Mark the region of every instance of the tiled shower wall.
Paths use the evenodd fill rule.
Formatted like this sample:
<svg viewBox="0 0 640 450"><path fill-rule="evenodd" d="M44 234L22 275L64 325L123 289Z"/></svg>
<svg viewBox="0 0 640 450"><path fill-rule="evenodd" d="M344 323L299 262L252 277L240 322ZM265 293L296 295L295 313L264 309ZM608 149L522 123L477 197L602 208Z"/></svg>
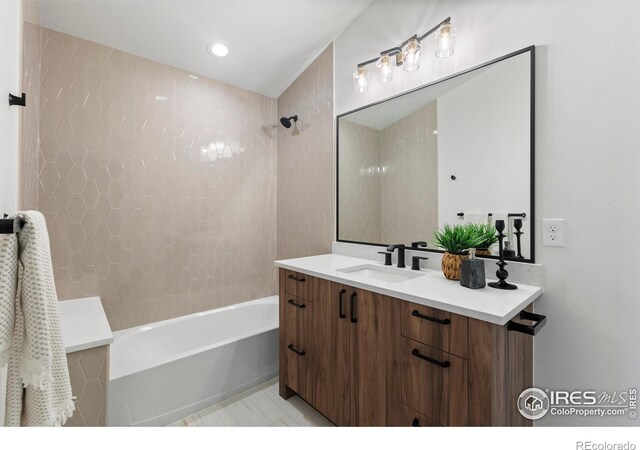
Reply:
<svg viewBox="0 0 640 450"><path fill-rule="evenodd" d="M338 198L339 208L342 212L339 216L339 239L374 243L384 242L381 237L381 203L380 180L381 174L375 169L380 167L380 131L342 118L339 125L340 150L338 156L338 164L340 177Z"/></svg>
<svg viewBox="0 0 640 450"><path fill-rule="evenodd" d="M333 45L329 45L278 99L278 117L298 115L299 119L295 127L287 130L278 124L278 259L331 253L331 243L335 235L334 205L333 96Z"/></svg>
<svg viewBox="0 0 640 450"><path fill-rule="evenodd" d="M434 101L381 130L377 130L341 118L340 123L340 150L339 154L340 180L340 238L344 240L378 243L409 242L421 240L431 242L434 232L438 226L438 174L437 103Z"/></svg>
<svg viewBox="0 0 640 450"><path fill-rule="evenodd" d="M109 346L106 345L74 352L67 354L67 362L69 371L72 393L76 398L75 402L76 408L71 418L67 421L66 426L105 426L107 413L106 404L109 376Z"/></svg>
<svg viewBox="0 0 640 450"><path fill-rule="evenodd" d="M37 25L27 21L27 14L23 23L22 80L23 90L26 94L26 107L21 109L20 164L20 180L19 209L24 210L37 209L38 177L38 157L41 83L41 67L43 34L43 28Z"/></svg>
<svg viewBox="0 0 640 450"><path fill-rule="evenodd" d="M50 233L56 283L60 299L100 295L113 330L120 329L275 294L275 272L272 265L276 252L276 100L269 98L51 30L43 28L42 84L37 208L45 214Z"/></svg>
<svg viewBox="0 0 640 450"><path fill-rule="evenodd" d="M420 240L432 242L434 232L438 226L438 149L437 130L437 102L434 101L379 132L380 158L380 166L387 167L387 171L380 179L381 209L381 243L401 242L411 242Z"/></svg>

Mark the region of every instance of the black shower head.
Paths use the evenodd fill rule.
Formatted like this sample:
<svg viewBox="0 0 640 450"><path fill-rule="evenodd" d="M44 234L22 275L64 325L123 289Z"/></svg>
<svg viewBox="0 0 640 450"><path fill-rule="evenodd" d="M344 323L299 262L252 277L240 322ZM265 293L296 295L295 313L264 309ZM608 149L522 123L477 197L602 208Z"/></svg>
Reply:
<svg viewBox="0 0 640 450"><path fill-rule="evenodd" d="M292 120L294 123L298 121L298 117L299 116L295 115L288 118L284 117L283 116L280 120L280 123L286 128L290 128L292 124Z"/></svg>

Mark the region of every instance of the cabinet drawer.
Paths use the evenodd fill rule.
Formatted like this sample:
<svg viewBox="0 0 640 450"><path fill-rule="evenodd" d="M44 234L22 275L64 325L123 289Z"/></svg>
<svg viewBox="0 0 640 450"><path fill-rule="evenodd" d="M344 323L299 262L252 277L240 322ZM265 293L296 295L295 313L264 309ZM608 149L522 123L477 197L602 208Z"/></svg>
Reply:
<svg viewBox="0 0 640 450"><path fill-rule="evenodd" d="M303 398L308 398L306 394L309 387L309 379L308 381L309 371L308 356L305 347L288 338L285 341L286 381L286 385Z"/></svg>
<svg viewBox="0 0 640 450"><path fill-rule="evenodd" d="M402 403L402 411L401 426L423 427L440 426L440 425L406 405Z"/></svg>
<svg viewBox="0 0 640 450"><path fill-rule="evenodd" d="M289 270L285 270L285 290L286 294L295 296L296 297L307 300L309 299L309 288L311 280L309 276Z"/></svg>
<svg viewBox="0 0 640 450"><path fill-rule="evenodd" d="M435 348L468 359L468 319L465 317L414 303L402 302L402 335L409 338Z"/></svg>
<svg viewBox="0 0 640 450"><path fill-rule="evenodd" d="M468 364L467 360L403 337L401 361L402 372L401 393L402 402L432 420L442 425L457 426L468 426Z"/></svg>
<svg viewBox="0 0 640 450"><path fill-rule="evenodd" d="M307 339L312 338L313 314L313 302L296 297L292 295L286 294L284 308L284 328L286 336L301 345L308 345Z"/></svg>

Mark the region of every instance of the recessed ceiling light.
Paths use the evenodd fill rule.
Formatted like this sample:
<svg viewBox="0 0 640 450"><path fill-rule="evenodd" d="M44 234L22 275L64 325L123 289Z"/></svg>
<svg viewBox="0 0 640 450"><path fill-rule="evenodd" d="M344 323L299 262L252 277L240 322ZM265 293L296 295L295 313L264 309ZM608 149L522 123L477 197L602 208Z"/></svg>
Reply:
<svg viewBox="0 0 640 450"><path fill-rule="evenodd" d="M213 43L208 46L208 52L212 55L218 56L221 57L226 56L228 53L228 49L224 44L218 43Z"/></svg>

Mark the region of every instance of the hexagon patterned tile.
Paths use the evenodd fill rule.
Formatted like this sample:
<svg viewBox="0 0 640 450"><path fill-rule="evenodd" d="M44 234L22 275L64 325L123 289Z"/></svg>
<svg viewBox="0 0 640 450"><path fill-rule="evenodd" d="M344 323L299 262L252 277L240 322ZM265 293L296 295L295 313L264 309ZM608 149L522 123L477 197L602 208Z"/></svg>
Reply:
<svg viewBox="0 0 640 450"><path fill-rule="evenodd" d="M334 239L335 227L334 161L333 104L333 45L329 45L278 99L278 117L297 114L299 118L295 126L288 130L277 128L278 150L278 225L278 259L292 258L327 253L331 253L331 243Z"/></svg>
<svg viewBox="0 0 640 450"><path fill-rule="evenodd" d="M73 397L74 395L76 408L71 418L67 421L66 426L106 426L106 404L108 377L109 346L101 346L67 354L67 358Z"/></svg>
<svg viewBox="0 0 640 450"><path fill-rule="evenodd" d="M42 52L39 137L37 206L45 215L50 231L55 276L59 299L100 295L112 328L116 330L270 295L275 292L276 210L276 133L271 131L277 123L276 100L51 30L30 26L33 33L42 32ZM96 387L87 383L86 395L95 395ZM88 422L98 420L92 410Z"/></svg>

